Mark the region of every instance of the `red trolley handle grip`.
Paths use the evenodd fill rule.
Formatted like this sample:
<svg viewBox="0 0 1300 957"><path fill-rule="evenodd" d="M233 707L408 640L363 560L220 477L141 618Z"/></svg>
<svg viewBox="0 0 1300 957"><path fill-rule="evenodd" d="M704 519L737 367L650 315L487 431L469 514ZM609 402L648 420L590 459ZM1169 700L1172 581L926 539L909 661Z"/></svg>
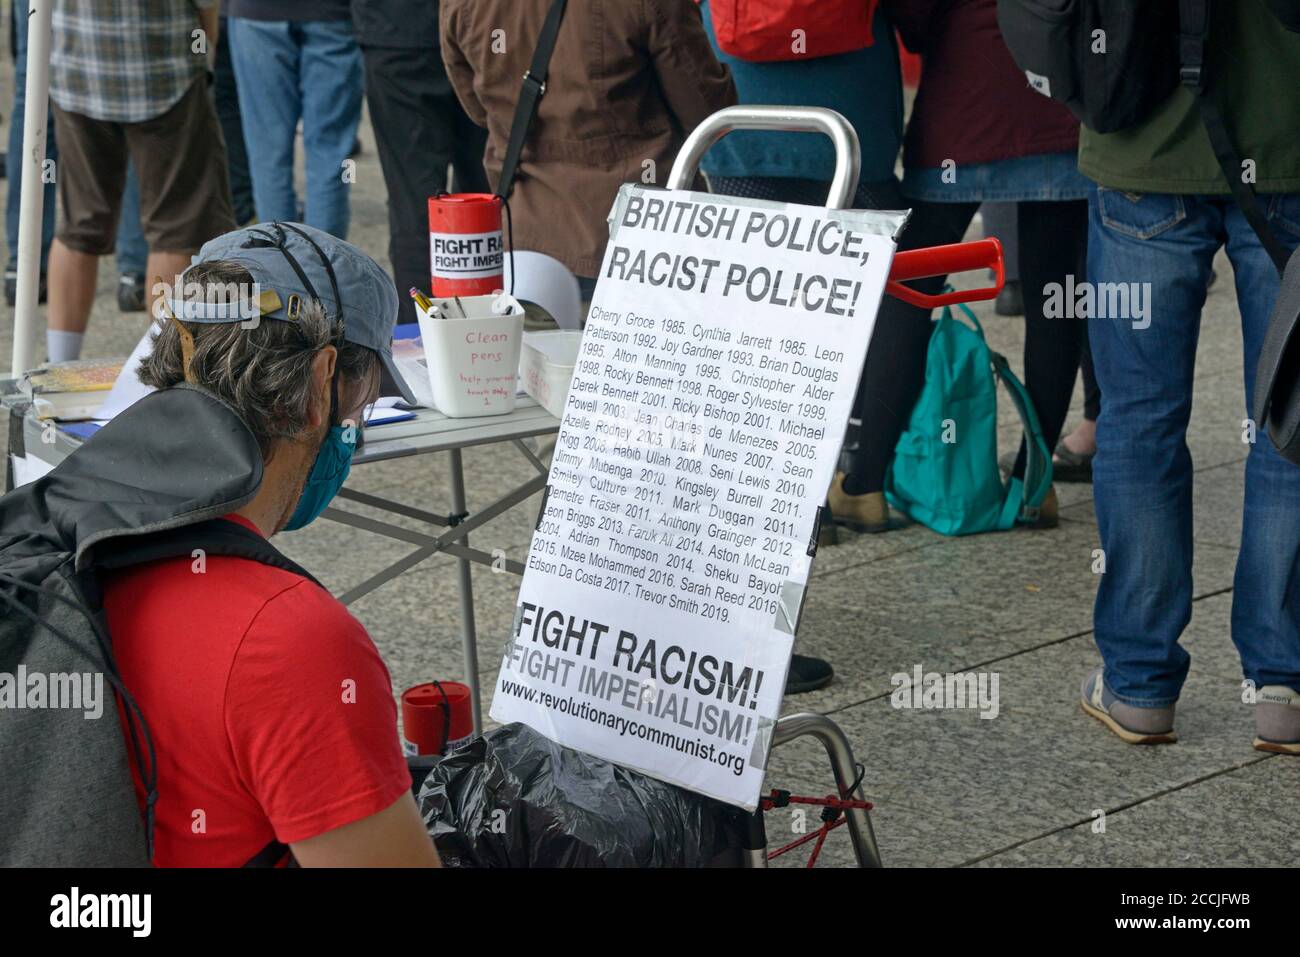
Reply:
<svg viewBox="0 0 1300 957"><path fill-rule="evenodd" d="M998 239L989 237L977 241L939 246L900 252L895 255L886 288L888 293L905 302L923 308L933 308L957 303L995 299L1005 283L1004 259L1001 245ZM963 290L956 290L930 296L903 284L903 281L964 272L983 268L991 269L994 273L994 283L991 287Z"/></svg>

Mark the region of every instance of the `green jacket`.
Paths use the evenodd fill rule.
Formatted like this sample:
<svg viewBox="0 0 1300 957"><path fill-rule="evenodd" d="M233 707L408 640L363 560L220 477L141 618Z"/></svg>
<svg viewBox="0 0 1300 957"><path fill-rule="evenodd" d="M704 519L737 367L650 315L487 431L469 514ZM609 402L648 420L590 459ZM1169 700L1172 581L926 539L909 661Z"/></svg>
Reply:
<svg viewBox="0 0 1300 957"><path fill-rule="evenodd" d="M1220 106L1241 159L1255 161L1255 190L1262 194L1300 191L1300 34L1288 31L1260 0L1230 0L1214 4L1206 54L1210 75L1209 94ZM1193 94L1181 87L1138 127L1103 135L1081 128L1079 155L1079 170L1102 186L1134 192L1226 195L1230 191L1215 157Z"/></svg>

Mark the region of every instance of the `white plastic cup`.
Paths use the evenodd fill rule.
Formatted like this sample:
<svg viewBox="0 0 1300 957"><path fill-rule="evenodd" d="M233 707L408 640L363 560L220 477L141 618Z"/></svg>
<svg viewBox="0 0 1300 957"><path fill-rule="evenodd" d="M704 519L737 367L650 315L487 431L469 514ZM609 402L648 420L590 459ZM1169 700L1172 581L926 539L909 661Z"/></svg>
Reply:
<svg viewBox="0 0 1300 957"><path fill-rule="evenodd" d="M433 301L434 315L418 307L417 312L432 394L436 408L448 417L463 418L507 414L515 408L518 367L523 331L524 310L517 300L505 295L484 295Z"/></svg>

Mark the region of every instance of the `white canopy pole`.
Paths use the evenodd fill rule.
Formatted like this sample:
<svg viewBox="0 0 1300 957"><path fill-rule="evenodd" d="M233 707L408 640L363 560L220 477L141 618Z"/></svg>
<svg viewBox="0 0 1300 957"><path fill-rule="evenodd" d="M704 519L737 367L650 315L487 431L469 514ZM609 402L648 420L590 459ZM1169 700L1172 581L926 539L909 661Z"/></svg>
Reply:
<svg viewBox="0 0 1300 957"><path fill-rule="evenodd" d="M12 374L16 379L28 371L35 362L35 349L39 323L38 306L44 199L43 167L46 151L51 23L53 0L26 0L28 23L23 151L21 161L21 195L17 266L17 282L12 363ZM20 8L16 15L24 15Z"/></svg>

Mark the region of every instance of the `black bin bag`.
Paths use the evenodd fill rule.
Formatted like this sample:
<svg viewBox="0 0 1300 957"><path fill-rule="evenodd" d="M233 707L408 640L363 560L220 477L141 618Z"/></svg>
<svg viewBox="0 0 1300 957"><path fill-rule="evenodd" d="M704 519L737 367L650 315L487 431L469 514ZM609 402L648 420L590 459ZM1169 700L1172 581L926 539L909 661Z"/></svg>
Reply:
<svg viewBox="0 0 1300 957"><path fill-rule="evenodd" d="M462 867L684 867L739 866L744 858L750 817L742 810L556 744L525 725L511 724L488 732L444 758L430 770L417 796L421 813L445 864Z"/></svg>

